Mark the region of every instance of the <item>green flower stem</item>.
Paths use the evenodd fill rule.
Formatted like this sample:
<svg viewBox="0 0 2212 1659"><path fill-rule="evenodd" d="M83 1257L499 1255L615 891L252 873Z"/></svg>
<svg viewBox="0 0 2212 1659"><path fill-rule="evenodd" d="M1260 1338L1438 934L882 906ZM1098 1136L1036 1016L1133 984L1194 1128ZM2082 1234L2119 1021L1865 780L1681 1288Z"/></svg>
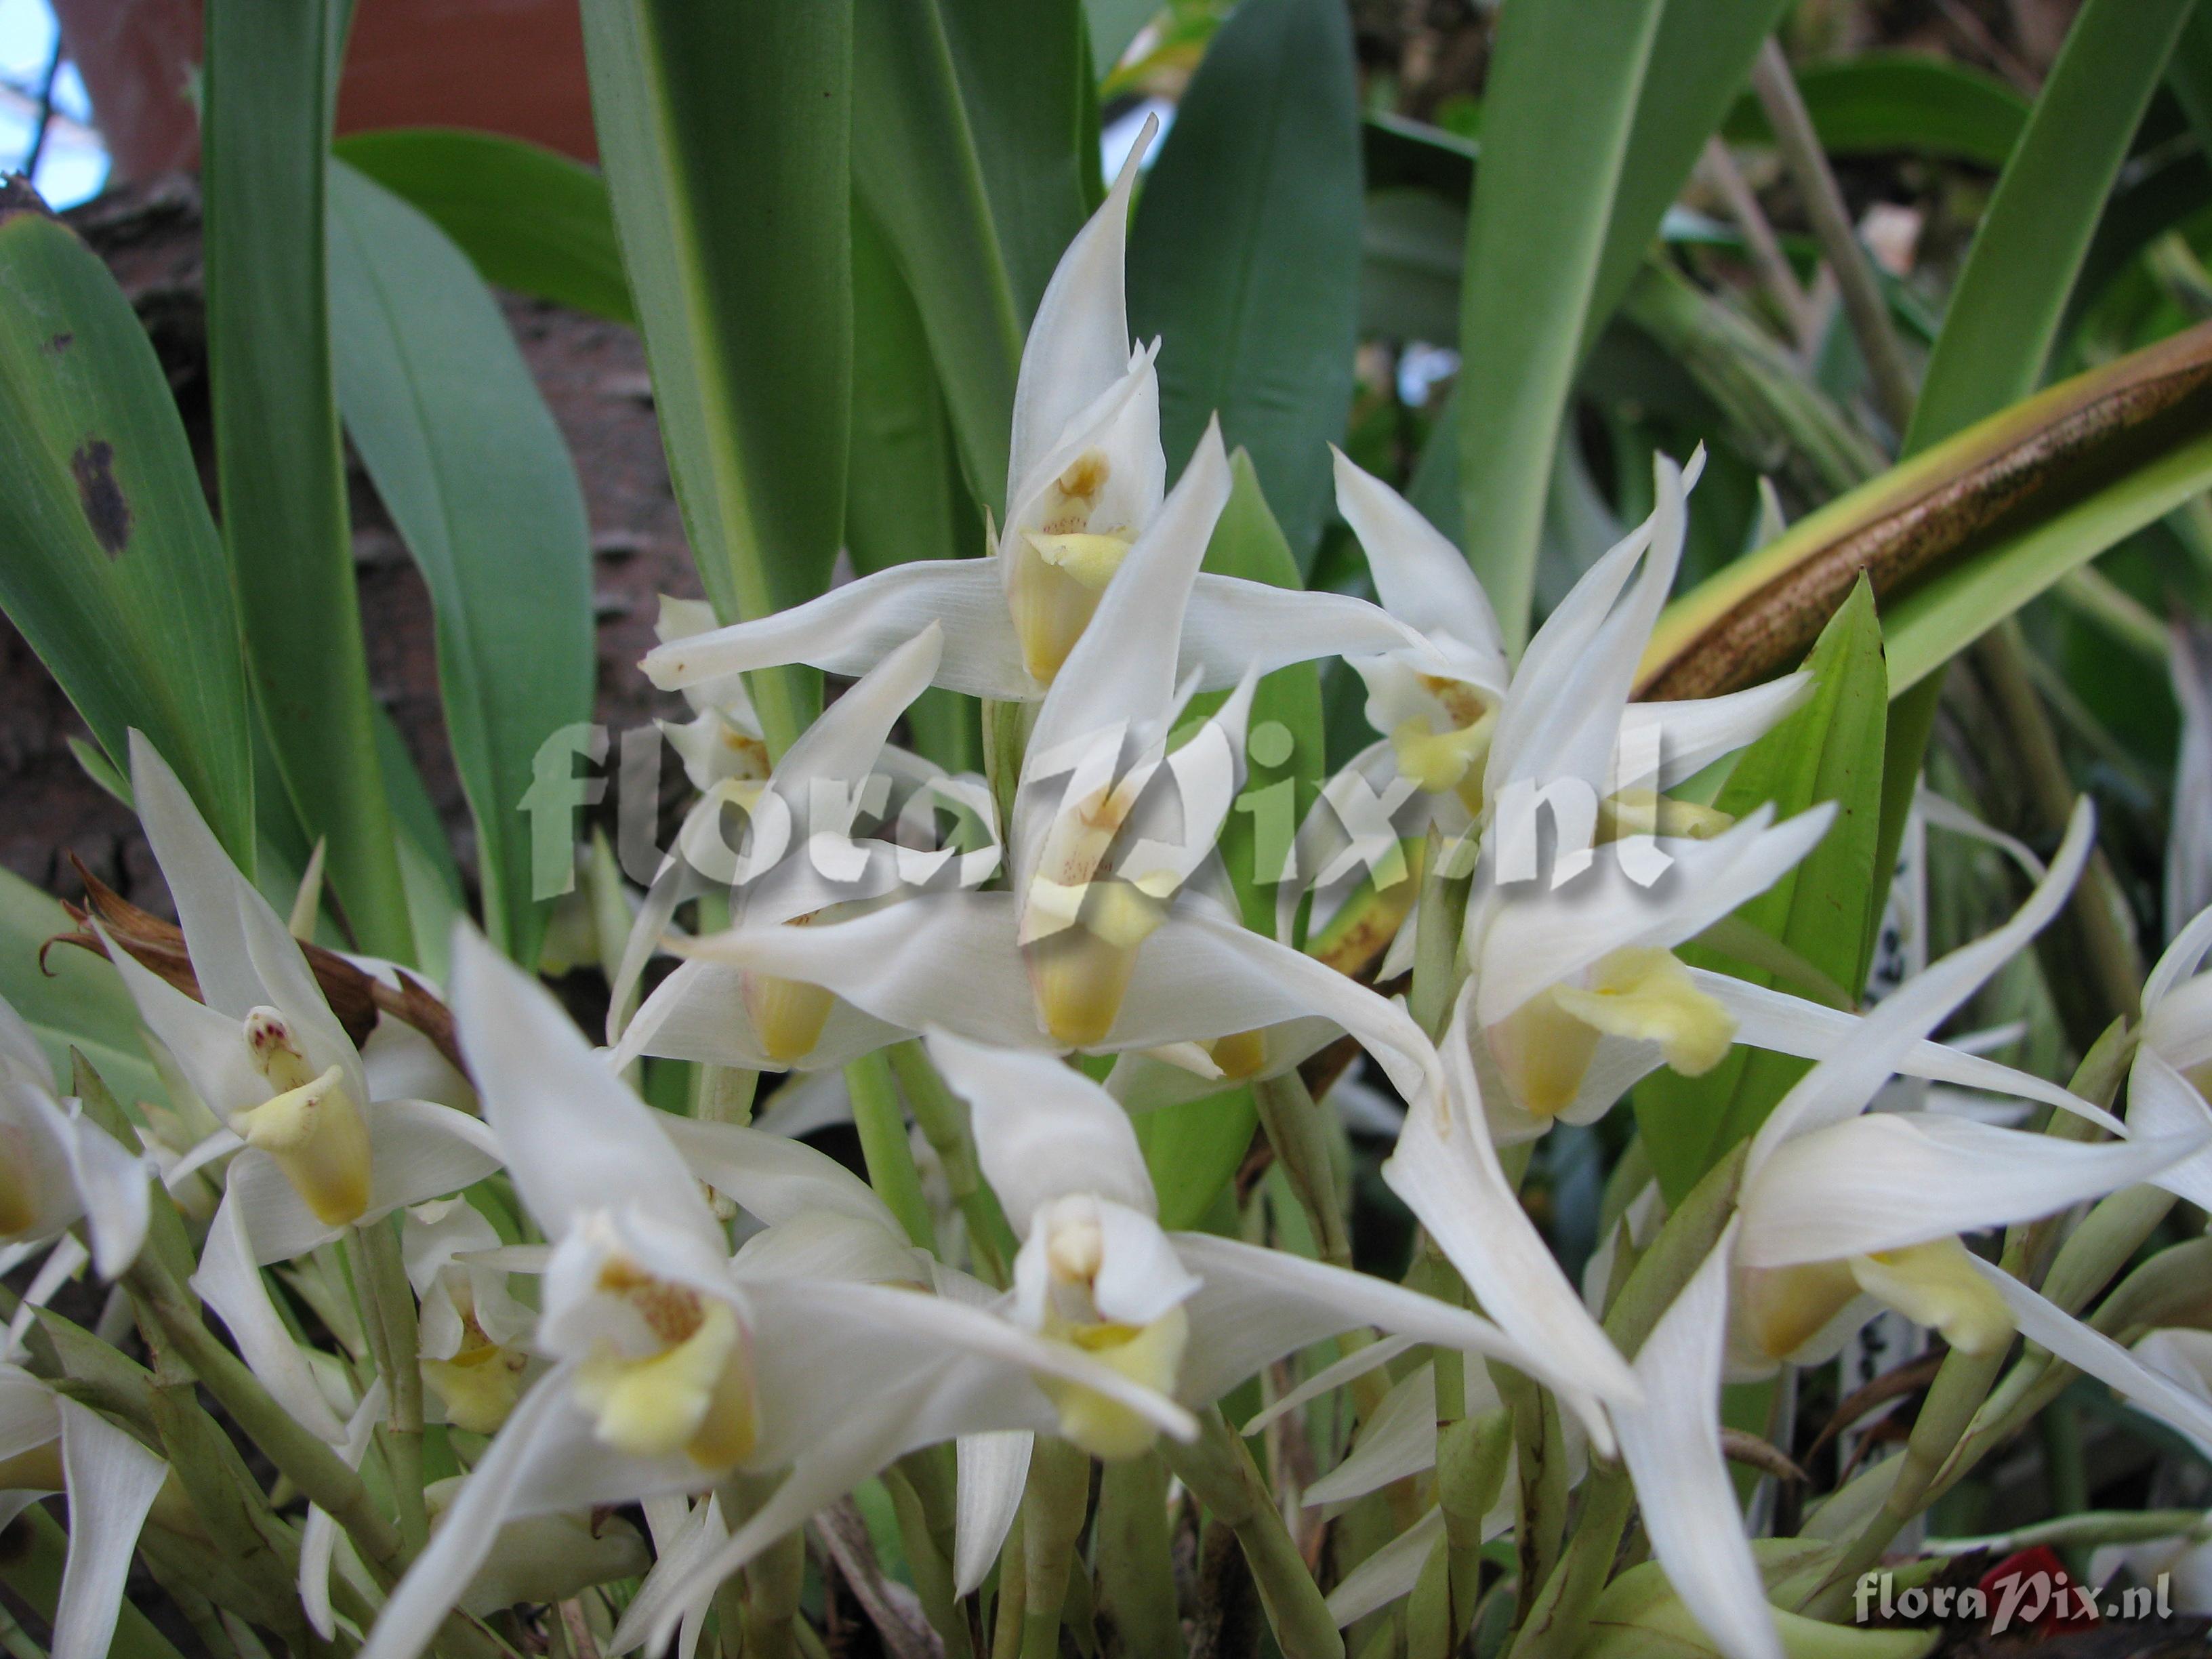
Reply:
<svg viewBox="0 0 2212 1659"><path fill-rule="evenodd" d="M1581 1510L1565 1554L1522 1623L1507 1659L1564 1659L1578 1650L1587 1632L1590 1613L1613 1567L1619 1545L1633 1504L1633 1486L1623 1468L1600 1464L1595 1466L1584 1485Z"/></svg>
<svg viewBox="0 0 2212 1659"><path fill-rule="evenodd" d="M805 1623L799 1614L806 1562L803 1531L795 1529L762 1552L744 1571L742 1624L744 1659L796 1659L800 1645L796 1628Z"/></svg>
<svg viewBox="0 0 2212 1659"><path fill-rule="evenodd" d="M1458 956L1466 908L1473 881L1472 862L1465 856L1452 858L1439 830L1431 830L1421 866L1421 886L1415 910L1416 948L1408 999L1409 1012L1432 1040L1440 1037L1449 1019L1453 1000L1459 986Z"/></svg>
<svg viewBox="0 0 2212 1659"><path fill-rule="evenodd" d="M1351 1239L1329 1146L1327 1123L1295 1066L1279 1076L1257 1081L1252 1087L1259 1120L1310 1224L1324 1261L1347 1269L1352 1265Z"/></svg>
<svg viewBox="0 0 2212 1659"><path fill-rule="evenodd" d="M880 1478L891 1499L910 1571L926 1616L944 1643L947 1659L973 1659L969 1626L956 1593L951 1557L955 1539L951 1493L948 1489L950 1448L939 1446L915 1453L884 1471Z"/></svg>
<svg viewBox="0 0 2212 1659"><path fill-rule="evenodd" d="M1059 1659L1061 1617L1089 1501L1090 1460L1086 1453L1056 1437L1038 1435L1035 1442L1021 1514L1025 1581L1021 1659Z"/></svg>
<svg viewBox="0 0 2212 1659"><path fill-rule="evenodd" d="M381 1336L371 1345L387 1390L384 1446L401 1534L410 1558L428 1541L428 1522L422 1491L422 1404L416 1308L393 1223L388 1218L353 1231L349 1242L356 1276L366 1304L365 1327Z"/></svg>
<svg viewBox="0 0 2212 1659"><path fill-rule="evenodd" d="M1510 1413L1496 1409L1475 1418L1461 1417L1439 1427L1437 1468L1438 1501L1443 1515L1447 1545L1452 1642L1462 1641L1472 1623L1479 1598L1483 1554L1483 1520L1498 1501L1514 1443Z"/></svg>
<svg viewBox="0 0 2212 1659"><path fill-rule="evenodd" d="M744 1125L750 1123L760 1075L757 1070L708 1064L699 1066L696 1075L696 1115L703 1121Z"/></svg>
<svg viewBox="0 0 2212 1659"><path fill-rule="evenodd" d="M966 1105L944 1084L919 1041L911 1039L892 1045L887 1051L890 1067L921 1130L942 1164L951 1195L964 1218L973 1258L981 1277L998 1289L1010 1282L1010 1263L1018 1243L994 1194L981 1176Z"/></svg>
<svg viewBox="0 0 2212 1659"><path fill-rule="evenodd" d="M1345 1650L1341 1636L1243 1441L1235 1434L1215 1407L1200 1414L1200 1437L1188 1445L1163 1439L1161 1452L1169 1468L1205 1506L1215 1522L1231 1528L1243 1549L1269 1624L1285 1659L1343 1659Z"/></svg>
<svg viewBox="0 0 2212 1659"><path fill-rule="evenodd" d="M902 1107L887 1057L879 1050L850 1062L845 1070L870 1182L896 1218L914 1244L934 1253L936 1243L933 1225L907 1135Z"/></svg>
<svg viewBox="0 0 2212 1659"><path fill-rule="evenodd" d="M310 1501L334 1516L368 1562L392 1569L404 1559L401 1534L376 1507L362 1480L330 1447L295 1420L268 1395L246 1366L207 1330L174 1285L143 1254L124 1279L132 1296L239 1426Z"/></svg>
<svg viewBox="0 0 2212 1659"><path fill-rule="evenodd" d="M1516 1625L1525 1625L1554 1570L1564 1539L1569 1497L1565 1444L1555 1399L1534 1381L1514 1368L1492 1359L1489 1364L1491 1376L1510 1417L1516 1468L1516 1540L1518 1552L1520 1579L1516 1606Z"/></svg>
<svg viewBox="0 0 2212 1659"><path fill-rule="evenodd" d="M2039 1547L2094 1546L2171 1540L2196 1541L2212 1536L2212 1522L2199 1510L2161 1510L2142 1511L2085 1511L2004 1533L1974 1537L1930 1538L1925 1547L1930 1553L1953 1556L1983 1552L1999 1557Z"/></svg>
<svg viewBox="0 0 2212 1659"><path fill-rule="evenodd" d="M1024 1528L1018 1524L1012 1528L999 1558L996 1600L990 1649L991 1659L1020 1659L1025 1608Z"/></svg>
<svg viewBox="0 0 2212 1659"><path fill-rule="evenodd" d="M1182 1659L1185 1650L1172 1565L1172 1537L1166 1501L1169 1478L1166 1467L1156 1452L1107 1463L1103 1469L1095 1534L1099 1588L1125 1654Z"/></svg>

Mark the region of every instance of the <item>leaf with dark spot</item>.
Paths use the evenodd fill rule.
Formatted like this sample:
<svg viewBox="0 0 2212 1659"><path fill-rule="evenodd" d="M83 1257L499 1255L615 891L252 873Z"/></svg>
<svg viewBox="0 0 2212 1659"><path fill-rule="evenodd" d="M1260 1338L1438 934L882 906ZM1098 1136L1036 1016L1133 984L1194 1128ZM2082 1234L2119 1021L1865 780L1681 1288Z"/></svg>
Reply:
<svg viewBox="0 0 2212 1659"><path fill-rule="evenodd" d="M74 332L64 331L52 335L44 343L43 349L50 355L58 356L68 349L75 342Z"/></svg>
<svg viewBox="0 0 2212 1659"><path fill-rule="evenodd" d="M82 510L97 544L112 558L120 555L129 540L132 515L125 498L113 475L113 449L106 440L92 439L79 446L71 457L71 471L77 483Z"/></svg>

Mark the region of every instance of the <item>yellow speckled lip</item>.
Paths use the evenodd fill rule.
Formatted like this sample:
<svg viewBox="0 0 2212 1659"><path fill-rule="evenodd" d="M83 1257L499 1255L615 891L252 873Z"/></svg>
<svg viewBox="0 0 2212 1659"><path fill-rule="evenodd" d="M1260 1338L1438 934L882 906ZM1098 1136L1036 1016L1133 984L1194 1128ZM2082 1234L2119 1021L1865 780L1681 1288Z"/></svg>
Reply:
<svg viewBox="0 0 2212 1659"><path fill-rule="evenodd" d="M1863 568L1880 599L1887 599L1942 570L1952 555L1971 549L1988 532L2043 503L2066 498L2116 459L2140 460L2142 454L2203 434L2212 415L2204 406L2212 380L2212 323L2205 324L2056 386L1962 432L1813 513L1766 548L1729 567L1668 606L1655 630L1638 675L1638 696L1653 701L1710 696L1753 684L1794 662L1812 642Z"/></svg>

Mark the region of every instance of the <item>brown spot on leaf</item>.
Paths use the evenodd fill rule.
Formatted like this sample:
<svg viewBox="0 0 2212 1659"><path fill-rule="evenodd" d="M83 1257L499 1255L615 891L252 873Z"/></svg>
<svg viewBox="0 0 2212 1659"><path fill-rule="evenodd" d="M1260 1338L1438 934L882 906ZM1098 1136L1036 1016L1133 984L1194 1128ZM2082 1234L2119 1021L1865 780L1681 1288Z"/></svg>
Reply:
<svg viewBox="0 0 2212 1659"><path fill-rule="evenodd" d="M64 331L54 334L43 343L43 349L50 355L58 356L68 349L74 343L74 332Z"/></svg>
<svg viewBox="0 0 2212 1659"><path fill-rule="evenodd" d="M113 475L113 449L106 440L92 439L79 446L71 457L71 470L78 485L82 509L97 543L112 558L119 555L129 541L132 518L129 505Z"/></svg>

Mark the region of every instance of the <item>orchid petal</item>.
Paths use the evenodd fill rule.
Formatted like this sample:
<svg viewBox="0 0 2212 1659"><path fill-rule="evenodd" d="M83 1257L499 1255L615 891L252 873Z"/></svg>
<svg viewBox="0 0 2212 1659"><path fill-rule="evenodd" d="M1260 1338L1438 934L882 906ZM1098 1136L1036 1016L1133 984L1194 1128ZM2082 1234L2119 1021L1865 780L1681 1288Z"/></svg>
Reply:
<svg viewBox="0 0 2212 1659"><path fill-rule="evenodd" d="M1687 969L1695 985L1722 1005L1737 1020L1737 1042L1817 1061L1840 1053L1858 1038L1864 1018L1731 976L1693 967ZM2014 1096L2055 1105L2118 1134L2126 1132L2118 1118L2045 1079L1965 1051L1964 1047L1922 1041L1905 1050L1895 1069L1903 1075Z"/></svg>
<svg viewBox="0 0 2212 1659"><path fill-rule="evenodd" d="M62 1431L57 1404L58 1397L46 1383L15 1364L0 1364L0 1462L54 1441Z"/></svg>
<svg viewBox="0 0 2212 1659"><path fill-rule="evenodd" d="M1412 1592L1445 1528L1441 1507L1432 1506L1411 1527L1370 1555L1340 1583L1326 1601L1331 1617L1340 1627L1346 1626Z"/></svg>
<svg viewBox="0 0 2212 1659"><path fill-rule="evenodd" d="M1622 749L1637 753L1644 728L1656 727L1660 771L1650 787L1664 790L1696 774L1711 763L1758 739L1810 698L1814 677L1802 671L1736 692L1706 699L1656 702L1632 702L1626 705L1620 729Z"/></svg>
<svg viewBox="0 0 2212 1659"><path fill-rule="evenodd" d="M82 1118L63 1120L66 1132L64 1142L74 1188L82 1201L96 1270L103 1279L113 1280L136 1259L145 1237L150 1212L148 1160L126 1147L98 1126Z"/></svg>
<svg viewBox="0 0 2212 1659"><path fill-rule="evenodd" d="M2147 1023L2154 1017L2158 1007L2181 981L2197 973L2208 951L2212 951L2212 906L2194 915L2176 934L2148 975L2142 1000Z"/></svg>
<svg viewBox="0 0 2212 1659"><path fill-rule="evenodd" d="M720 1251L724 1236L652 1109L636 1099L538 982L504 960L474 929L457 927L453 948L454 1003L462 1048L480 1085L483 1109L524 1200L550 1234L562 1232L580 1213L629 1204L653 1212Z"/></svg>
<svg viewBox="0 0 2212 1659"><path fill-rule="evenodd" d="M371 1098L359 1052L331 1009L294 936L269 906L250 886L240 881L236 884L240 933L258 979L264 988L264 1002L274 1006L291 1026L312 1073L334 1066L339 1067L356 1103L365 1108Z"/></svg>
<svg viewBox="0 0 2212 1659"><path fill-rule="evenodd" d="M2205 1144L2212 1123L2191 1135L2096 1143L2072 1141L1947 1117L1875 1112L1796 1137L1776 1149L1747 1182L1740 1203L1739 1259L1747 1266L1772 1267L1873 1254L2041 1217L2152 1177Z"/></svg>
<svg viewBox="0 0 2212 1659"><path fill-rule="evenodd" d="M1990 1263L1973 1257L1972 1267L2002 1296L2022 1335L2076 1369L2103 1382L2133 1405L2200 1443L2212 1444L2212 1401L2149 1366L2112 1339L2066 1313L2034 1291Z"/></svg>
<svg viewBox="0 0 2212 1659"><path fill-rule="evenodd" d="M142 1020L173 1057L200 1099L218 1116L266 1099L270 1091L252 1064L244 1038L241 1019L197 1001L138 963L95 921L91 924L132 999Z"/></svg>
<svg viewBox="0 0 2212 1659"><path fill-rule="evenodd" d="M221 1318L252 1373L295 1420L326 1443L342 1442L345 1431L325 1400L307 1364L273 1305L248 1238L245 1207L234 1187L228 1188L210 1228L191 1287Z"/></svg>
<svg viewBox="0 0 2212 1659"><path fill-rule="evenodd" d="M751 1127L668 1115L661 1127L692 1174L763 1222L775 1227L808 1214L831 1213L899 1234L901 1230L885 1204L867 1184L827 1155L793 1140Z"/></svg>
<svg viewBox="0 0 2212 1659"><path fill-rule="evenodd" d="M1747 1174L1792 1134L1856 1115L1911 1049L1948 1017L1992 973L2019 953L2063 905L2094 846L2094 813L2086 796L2077 802L2064 839L2045 876L2011 919L1981 939L1954 951L1891 994L1864 1019L1856 1039L1844 1050L1807 1074L1776 1106L1752 1142Z"/></svg>
<svg viewBox="0 0 2212 1659"><path fill-rule="evenodd" d="M1016 1231L1025 1237L1034 1212L1057 1197L1079 1192L1108 1199L1151 1217L1158 1214L1152 1181L1129 1117L1104 1089L1053 1055L980 1045L939 1030L927 1038L929 1054L947 1085L969 1103L976 1148L984 1170Z"/></svg>
<svg viewBox="0 0 2212 1659"><path fill-rule="evenodd" d="M961 1437L956 1443L957 1475L955 1567L957 1596L966 1597L981 1587L996 1561L1020 1507L1036 1437L1019 1431L998 1431Z"/></svg>
<svg viewBox="0 0 2212 1659"><path fill-rule="evenodd" d="M1047 757L1123 722L1141 732L1161 720L1176 697L1177 659L1188 595L1214 526L1229 497L1231 480L1217 422L1209 422L1181 477L1119 566L1046 696L1030 740L1030 757Z"/></svg>
<svg viewBox="0 0 2212 1659"><path fill-rule="evenodd" d="M769 787L783 796L805 823L814 828L811 787L817 781L850 786L868 775L902 712L930 685L945 654L944 624L933 620L887 654L823 711L792 744L770 775Z"/></svg>
<svg viewBox="0 0 2212 1659"><path fill-rule="evenodd" d="M1474 982L1469 981L1445 1040L1443 1060L1450 1093L1415 1104L1392 1156L1382 1165L1384 1180L1412 1209L1463 1276L1484 1308L1528 1354L1542 1356L1548 1372L1573 1378L1576 1386L1610 1401L1635 1400L1639 1389L1629 1368L1589 1314L1533 1225L1504 1176L1481 1115L1481 1093L1474 1072L1467 1028ZM1601 1447L1607 1442L1603 1430L1593 1429Z"/></svg>
<svg viewBox="0 0 2212 1659"><path fill-rule="evenodd" d="M1238 1432L1247 1439L1263 1431L1267 1426L1350 1382L1391 1361L1418 1345L1414 1338L1394 1334L1372 1340L1328 1365L1279 1398L1244 1424Z"/></svg>
<svg viewBox="0 0 2212 1659"><path fill-rule="evenodd" d="M1587 1426L1601 1449L1611 1449L1611 1431L1589 1395L1590 1378L1562 1364L1550 1350L1518 1341L1491 1320L1370 1275L1208 1235L1174 1234L1175 1249L1202 1286L1188 1304L1192 1330L1179 1394L1193 1404L1208 1403L1273 1359L1352 1329L1370 1326L1435 1346L1501 1359L1550 1383ZM1626 1368L1607 1346L1613 1369L1625 1374Z"/></svg>
<svg viewBox="0 0 2212 1659"><path fill-rule="evenodd" d="M1200 570L1191 584L1176 670L1179 683L1195 675L1200 692L1224 690L1252 669L1262 673L1319 658L1405 652L1428 669L1439 672L1455 665L1458 659L1441 652L1380 607L1356 597L1324 591L1301 590Z"/></svg>
<svg viewBox="0 0 2212 1659"><path fill-rule="evenodd" d="M270 1001L252 967L240 927L241 890L251 890L209 828L177 775L143 734L133 728L129 736L129 755L134 805L178 911L202 997L210 1009L228 1017L234 1026L253 1006Z"/></svg>
<svg viewBox="0 0 2212 1659"><path fill-rule="evenodd" d="M1625 862L1602 848L1590 867L1555 889L1530 883L1495 889L1494 907L1483 915L1470 909L1469 939L1480 941L1475 977L1480 987L1479 1024L1493 1027L1548 986L1563 982L1616 950L1634 946L1670 948L1695 935L1770 887L1805 857L1826 834L1834 817L1833 803L1825 803L1777 825L1771 806L1762 807L1710 841L1667 840L1662 848L1672 862L1654 885L1639 885Z"/></svg>
<svg viewBox="0 0 2212 1659"><path fill-rule="evenodd" d="M5 1079L8 1066L14 1066L32 1084L50 1096L58 1092L49 1060L31 1027L4 998L0 996L0 1079Z"/></svg>
<svg viewBox="0 0 2212 1659"><path fill-rule="evenodd" d="M2147 1048L2139 1050L2130 1073L2128 1132L2138 1137L2189 1137L2201 1141L2212 1129L2212 1111L2197 1089L2157 1052ZM2212 1152L2198 1151L2154 1176L2156 1184L2201 1206L2212 1200Z"/></svg>
<svg viewBox="0 0 2212 1659"><path fill-rule="evenodd" d="M1674 1593L1729 1659L1781 1659L1784 1651L1721 1449L1719 1409L1734 1223L1646 1339L1634 1364L1644 1393L1641 1405L1613 1410L1621 1449L1645 1517L1645 1533Z"/></svg>
<svg viewBox="0 0 2212 1659"><path fill-rule="evenodd" d="M1460 675L1494 698L1504 696L1510 675L1501 630L1486 594L1465 556L1407 501L1332 447L1336 503L1364 550L1380 604L1389 614L1425 636L1443 636L1461 647Z"/></svg>
<svg viewBox="0 0 2212 1659"><path fill-rule="evenodd" d="M54 1614L50 1659L102 1659L108 1652L139 1531L168 1473L164 1462L122 1430L76 1401L58 1396L62 1459L70 1503L69 1547Z"/></svg>
<svg viewBox="0 0 2212 1659"><path fill-rule="evenodd" d="M944 626L943 657L936 670L936 684L966 695L1004 700L1034 699L1037 691L1026 670L994 561L961 559L902 562L844 585L801 605L657 647L641 665L658 689L679 690L739 672L800 662L846 676L859 677L935 621Z"/></svg>
<svg viewBox="0 0 2212 1659"><path fill-rule="evenodd" d="M313 1629L326 1642L334 1638L336 1626L330 1600L329 1575L338 1530L333 1517L320 1507L311 1505L301 1534L298 1583L302 1607ZM386 1394L385 1378L374 1379L347 1422L343 1443L337 1449L349 1468L359 1470L374 1430L385 1408Z"/></svg>
<svg viewBox="0 0 2212 1659"><path fill-rule="evenodd" d="M768 1056L744 1005L743 971L712 960L684 961L664 979L633 1016L610 1054L609 1066L618 1073L643 1054L756 1070L780 1070L786 1063ZM808 1071L830 1070L910 1035L908 1028L877 1018L841 999L833 1008L813 1048L795 1065ZM789 928L769 923L747 926L745 933L810 933L827 930ZM687 943L685 951L706 948Z"/></svg>
<svg viewBox="0 0 2212 1659"><path fill-rule="evenodd" d="M1309 1506L1349 1500L1378 1490L1394 1481L1435 1467L1437 1444L1435 1367L1425 1364L1398 1381L1362 1427L1351 1451L1334 1468L1307 1487L1303 1501Z"/></svg>
<svg viewBox="0 0 2212 1659"><path fill-rule="evenodd" d="M1012 419L1006 501L1016 502L1039 463L1083 410L1124 373L1130 353L1126 308L1124 266L1128 215L1141 161L1158 128L1158 117L1148 117L1105 199L1064 250L1031 320L1018 370Z"/></svg>
<svg viewBox="0 0 2212 1659"><path fill-rule="evenodd" d="M863 1283L920 1285L927 1282L927 1269L896 1222L860 1220L831 1212L798 1215L763 1230L745 1242L732 1261L729 1272L738 1279L841 1279Z"/></svg>

